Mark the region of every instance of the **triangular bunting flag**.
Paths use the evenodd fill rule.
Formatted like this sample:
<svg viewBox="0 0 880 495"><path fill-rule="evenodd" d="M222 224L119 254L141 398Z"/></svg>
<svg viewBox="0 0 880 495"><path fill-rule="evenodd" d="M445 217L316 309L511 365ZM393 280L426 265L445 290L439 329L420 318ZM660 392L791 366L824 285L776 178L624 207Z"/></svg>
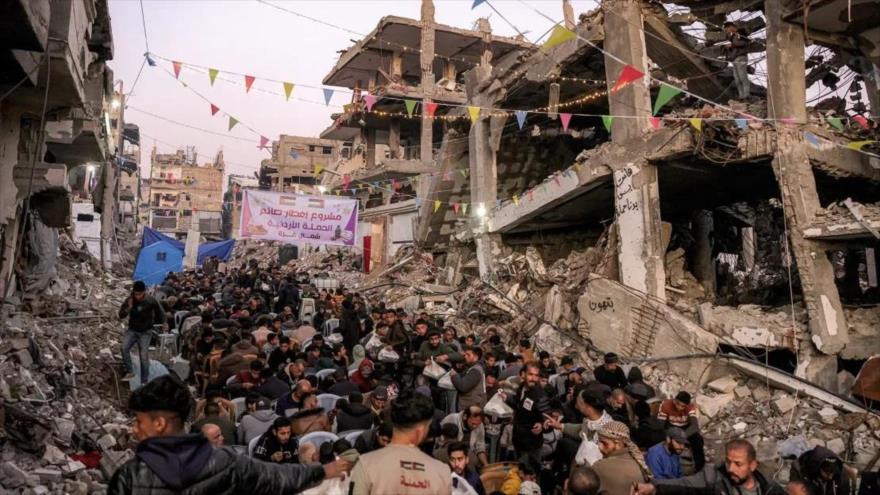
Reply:
<svg viewBox="0 0 880 495"><path fill-rule="evenodd" d="M502 205L502 200L499 198L497 198L496 201L495 209L497 209L501 207Z"/></svg>
<svg viewBox="0 0 880 495"><path fill-rule="evenodd" d="M568 129L572 114L568 113L560 113L559 115L563 128L564 131L567 131Z"/></svg>
<svg viewBox="0 0 880 495"><path fill-rule="evenodd" d="M459 172L463 178L467 178L469 173L469 169L459 169Z"/></svg>
<svg viewBox="0 0 880 495"><path fill-rule="evenodd" d="M558 24L554 27L550 36L540 49L546 51L555 46L576 38L577 36L574 32Z"/></svg>
<svg viewBox="0 0 880 495"><path fill-rule="evenodd" d="M560 178L558 174L554 175L554 180L557 186L561 186L561 183Z"/></svg>
<svg viewBox="0 0 880 495"><path fill-rule="evenodd" d="M396 191L397 190L400 188L400 185L398 180L396 179L392 179L391 181L392 189Z"/></svg>
<svg viewBox="0 0 880 495"><path fill-rule="evenodd" d="M519 202L519 196L515 194L512 197L514 204L518 206Z"/></svg>
<svg viewBox="0 0 880 495"><path fill-rule="evenodd" d="M460 203L456 202L452 204L453 209L456 215L457 214L458 214L460 210Z"/></svg>
<svg viewBox="0 0 880 495"><path fill-rule="evenodd" d="M216 115L220 109L218 109L220 108L212 103L210 106L212 116Z"/></svg>
<svg viewBox="0 0 880 495"><path fill-rule="evenodd" d="M861 151L862 148L866 145L871 144L876 142L878 141L870 140L866 140L862 141L858 141L852 142L847 144L847 148L849 148L857 151Z"/></svg>
<svg viewBox="0 0 880 495"><path fill-rule="evenodd" d="M418 196L416 196L415 199L415 204L417 208L421 208L420 207L422 203L422 198L421 198Z"/></svg>
<svg viewBox="0 0 880 495"><path fill-rule="evenodd" d="M529 189L527 192L528 198L529 196L529 201L533 201L533 197L534 189Z"/></svg>
<svg viewBox="0 0 880 495"><path fill-rule="evenodd" d="M179 74L181 70L182 64L181 62L173 61L172 61L175 77L179 79Z"/></svg>
<svg viewBox="0 0 880 495"><path fill-rule="evenodd" d="M611 89L611 93L615 93L630 83L643 77L644 73L630 65L626 65L622 70L615 84Z"/></svg>
<svg viewBox="0 0 880 495"><path fill-rule="evenodd" d="M747 130L748 128L748 124L747 119L741 118L736 118L734 120L737 126L742 130Z"/></svg>
<svg viewBox="0 0 880 495"><path fill-rule="evenodd" d="M656 130L660 128L662 124L662 122L661 118L657 117L650 117L649 120L652 127Z"/></svg>
<svg viewBox="0 0 880 495"><path fill-rule="evenodd" d="M441 205L441 203L439 200L435 200L434 203L433 212L436 213L439 209Z"/></svg>
<svg viewBox="0 0 880 495"><path fill-rule="evenodd" d="M325 105L329 106L329 103L334 93L334 89L323 88L323 92L325 101Z"/></svg>
<svg viewBox="0 0 880 495"><path fill-rule="evenodd" d="M343 190L348 191L351 179L351 178L349 174L344 174L342 179L343 183Z"/></svg>
<svg viewBox="0 0 880 495"><path fill-rule="evenodd" d="M673 98L682 92L681 89L663 83L660 87L657 98L656 98L653 110L653 114L656 115L661 108Z"/></svg>
<svg viewBox="0 0 880 495"><path fill-rule="evenodd" d="M483 3L487 1L485 0L474 0L472 6L472 10Z"/></svg>
<svg viewBox="0 0 880 495"><path fill-rule="evenodd" d="M363 98L364 100L367 111L372 111L373 105L374 105L376 101L376 97L370 94L365 94Z"/></svg>
<svg viewBox="0 0 880 495"><path fill-rule="evenodd" d="M231 131L234 126L238 123L238 120L231 116L229 116L228 126L228 130Z"/></svg>
<svg viewBox="0 0 880 495"><path fill-rule="evenodd" d="M462 213L465 215L467 215L468 205L468 203L462 203Z"/></svg>
<svg viewBox="0 0 880 495"><path fill-rule="evenodd" d="M857 116L853 116L853 120L854 120L864 129L868 129L871 127L870 126L867 120L864 116L860 115L855 115Z"/></svg>
<svg viewBox="0 0 880 495"><path fill-rule="evenodd" d="M700 118L690 118L689 121L691 126L693 126L696 130L701 131L702 123L702 119Z"/></svg>
<svg viewBox="0 0 880 495"><path fill-rule="evenodd" d="M156 63L154 59L153 59L148 55L146 55L146 59L149 66L154 67L156 66Z"/></svg>
<svg viewBox="0 0 880 495"><path fill-rule="evenodd" d="M814 134L805 130L804 135L805 141L813 147L817 149L820 147L820 142L818 137Z"/></svg>
<svg viewBox="0 0 880 495"><path fill-rule="evenodd" d="M245 82L246 92L249 92L255 80L254 76L245 75L244 78L245 78Z"/></svg>
<svg viewBox="0 0 880 495"><path fill-rule="evenodd" d="M265 137L266 136L261 136L260 139L260 143L258 147L260 149L268 149L269 138Z"/></svg>
<svg viewBox="0 0 880 495"><path fill-rule="evenodd" d="M842 124L842 119L837 117L827 117L826 120L829 124L830 125L839 131L843 131L844 129L843 122Z"/></svg>
<svg viewBox="0 0 880 495"><path fill-rule="evenodd" d="M520 131L523 127L527 116L527 112L522 110L516 110L515 114Z"/></svg>
<svg viewBox="0 0 880 495"><path fill-rule="evenodd" d="M412 117L412 114L416 104L416 101L407 99L404 101L407 113L409 117Z"/></svg>
<svg viewBox="0 0 880 495"><path fill-rule="evenodd" d="M219 71L216 69L210 68L209 67L208 72L210 83L213 86L214 83Z"/></svg>
<svg viewBox="0 0 880 495"><path fill-rule="evenodd" d="M317 165L314 165L314 176L316 177L320 175L323 169L323 166L319 164L315 164Z"/></svg>
<svg viewBox="0 0 880 495"><path fill-rule="evenodd" d="M477 122L475 121L479 118L480 112L480 107L474 106L468 106L468 111L472 122Z"/></svg>
<svg viewBox="0 0 880 495"><path fill-rule="evenodd" d="M429 117L434 117L438 104L434 102L427 102L423 104L424 106L424 113Z"/></svg>
<svg viewBox="0 0 880 495"><path fill-rule="evenodd" d="M614 117L609 115L603 115L602 118L603 124L607 132L611 133L612 125Z"/></svg>
<svg viewBox="0 0 880 495"><path fill-rule="evenodd" d="M575 170L579 172L580 171L582 166L580 162L575 162L574 165Z"/></svg>
<svg viewBox="0 0 880 495"><path fill-rule="evenodd" d="M287 82L283 82L283 87L285 94L286 100L289 100L294 88L294 84L292 83Z"/></svg>

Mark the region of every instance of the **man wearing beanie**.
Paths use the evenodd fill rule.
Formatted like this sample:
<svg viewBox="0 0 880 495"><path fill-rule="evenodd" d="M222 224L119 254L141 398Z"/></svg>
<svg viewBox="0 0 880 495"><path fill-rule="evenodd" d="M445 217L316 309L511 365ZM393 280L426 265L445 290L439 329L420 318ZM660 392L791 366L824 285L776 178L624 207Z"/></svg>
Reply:
<svg viewBox="0 0 880 495"><path fill-rule="evenodd" d="M201 433L185 434L184 425L192 410L192 398L186 385L173 374L159 377L134 392L129 399L129 408L136 416L133 426L134 437L139 441L135 457L123 465L114 473L108 488L108 495L133 494L139 495L172 493L187 494L237 493L263 494L296 493L310 486L316 485L326 478L340 477L351 467L348 461L340 459L326 465L270 464L239 454L227 447L215 449Z"/></svg>
<svg viewBox="0 0 880 495"><path fill-rule="evenodd" d="M131 380L134 376L133 364L130 355L131 349L137 344L139 353L140 382L141 386L147 383L149 375L149 366L150 362L148 352L153 326L158 324L167 325L165 313L160 303L146 293L146 288L143 281L136 281L133 285L131 295L121 305L118 315L120 319L128 317L128 328L122 339L122 351L123 363L127 373L123 380Z"/></svg>
<svg viewBox="0 0 880 495"><path fill-rule="evenodd" d="M631 441L629 429L623 422L613 421L605 424L598 432L599 448L604 458L594 463L592 467L599 477L601 484L600 495L630 495L631 489L634 484L648 482L652 476L638 447Z"/></svg>

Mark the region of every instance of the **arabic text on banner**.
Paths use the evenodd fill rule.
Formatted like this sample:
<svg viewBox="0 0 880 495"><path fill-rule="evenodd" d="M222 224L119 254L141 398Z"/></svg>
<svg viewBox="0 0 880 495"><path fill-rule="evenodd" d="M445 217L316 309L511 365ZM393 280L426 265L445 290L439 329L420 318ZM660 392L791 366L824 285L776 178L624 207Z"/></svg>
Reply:
<svg viewBox="0 0 880 495"><path fill-rule="evenodd" d="M239 238L246 239L275 240L290 243L304 243L349 246L354 246L358 214L358 201L354 199L324 196L315 196L283 193L267 191L245 190L243 194Z"/></svg>

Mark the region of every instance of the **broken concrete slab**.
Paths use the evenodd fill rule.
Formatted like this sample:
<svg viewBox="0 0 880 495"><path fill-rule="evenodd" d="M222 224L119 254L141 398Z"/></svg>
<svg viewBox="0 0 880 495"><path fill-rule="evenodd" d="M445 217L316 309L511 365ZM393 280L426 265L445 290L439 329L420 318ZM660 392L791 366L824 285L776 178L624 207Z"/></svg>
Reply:
<svg viewBox="0 0 880 495"><path fill-rule="evenodd" d="M10 461L7 461L0 464L0 473L2 473L2 477L0 477L0 485L7 489L17 489L29 483L29 477L27 473L14 463Z"/></svg>
<svg viewBox="0 0 880 495"><path fill-rule="evenodd" d="M785 414L792 410L797 405L797 401L793 398L789 396L785 395L773 401L772 404L774 408L777 412L781 414Z"/></svg>
<svg viewBox="0 0 880 495"><path fill-rule="evenodd" d="M57 483L62 481L62 473L59 469L40 468L33 471L32 474L38 476L41 482L46 483Z"/></svg>
<svg viewBox="0 0 880 495"><path fill-rule="evenodd" d="M698 394L695 400L697 406L702 413L709 418L713 418L727 405L735 400L735 395L731 393L726 394L721 394L714 396L709 396Z"/></svg>
<svg viewBox="0 0 880 495"><path fill-rule="evenodd" d="M739 386L734 389L734 394L738 399L751 398L752 396L752 392L750 388L746 386Z"/></svg>
<svg viewBox="0 0 880 495"><path fill-rule="evenodd" d="M838 413L832 408L827 406L817 411L823 423L828 424L833 424L838 417Z"/></svg>
<svg viewBox="0 0 880 495"><path fill-rule="evenodd" d="M716 392L724 394L728 394L735 391L739 384L733 377L727 376L715 380L705 385L710 389Z"/></svg>

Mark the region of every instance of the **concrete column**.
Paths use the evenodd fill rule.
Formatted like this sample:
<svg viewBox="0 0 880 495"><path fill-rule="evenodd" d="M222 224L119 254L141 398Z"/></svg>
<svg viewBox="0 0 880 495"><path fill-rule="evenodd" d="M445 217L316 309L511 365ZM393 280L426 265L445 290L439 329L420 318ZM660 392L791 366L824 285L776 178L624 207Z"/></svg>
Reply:
<svg viewBox="0 0 880 495"><path fill-rule="evenodd" d="M704 288L708 297L714 298L716 291L716 272L713 257L712 235L714 226L713 213L708 210L700 210L694 214L692 221L693 227L692 231L696 242L695 247L692 266L694 275Z"/></svg>
<svg viewBox="0 0 880 495"><path fill-rule="evenodd" d="M376 164L377 147L376 130L375 128L368 128L364 130L365 154L365 168L374 168Z"/></svg>
<svg viewBox="0 0 880 495"><path fill-rule="evenodd" d="M618 259L622 283L651 296L665 299L665 250L662 244L659 189L656 167L645 160L626 164L614 171L616 218L619 228ZM604 23L605 32L616 34L606 38L604 47L610 54L647 74L648 66L640 5L637 0L611 0L602 5L605 10ZM641 118L614 118L611 135L613 142L625 146L631 146L641 140L651 114L650 96L646 77L628 85L614 93L609 93L610 115L637 115ZM625 64L606 54L605 61L607 83L609 90L613 87Z"/></svg>
<svg viewBox="0 0 880 495"><path fill-rule="evenodd" d="M421 90L423 98L423 104L421 124L420 149L420 160L427 162L432 162L433 118L428 118L424 109L424 104L430 102L434 92L435 80L433 69L435 50L434 5L432 0L422 0L421 19L422 26L421 37L421 52L420 56L421 74Z"/></svg>
<svg viewBox="0 0 880 495"><path fill-rule="evenodd" d="M388 144L390 157L393 159L401 158L401 152L400 145L401 147L400 132L401 134L400 125L400 120L396 118L391 118L389 125L389 131Z"/></svg>
<svg viewBox="0 0 880 495"><path fill-rule="evenodd" d="M797 264L813 342L820 351L826 354L836 354L848 343L847 327L834 278L834 270L821 243L804 239L803 228L811 223L820 207L814 176L799 129L793 126L777 126L778 138L773 167L779 186L786 217L791 250ZM802 26L782 21L783 8L782 0L768 0L764 3L767 22L767 54L769 105L770 117L775 119L792 118L798 123L806 123L805 79L800 76L805 73L804 54L804 35Z"/></svg>

